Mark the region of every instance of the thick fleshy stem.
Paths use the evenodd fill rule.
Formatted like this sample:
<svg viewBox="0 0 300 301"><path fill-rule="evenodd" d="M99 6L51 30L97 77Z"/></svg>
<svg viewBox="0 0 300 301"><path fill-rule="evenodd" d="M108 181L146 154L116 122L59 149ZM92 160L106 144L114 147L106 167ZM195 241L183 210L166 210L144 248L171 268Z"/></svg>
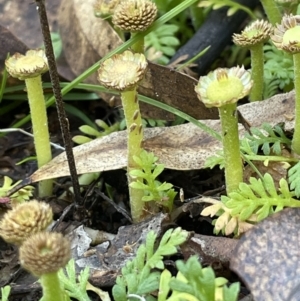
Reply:
<svg viewBox="0 0 300 301"><path fill-rule="evenodd" d="M131 46L131 49L136 53L140 53L144 54L145 50L144 52L144 37L141 38L135 43ZM131 33L131 38L132 38L138 33Z"/></svg>
<svg viewBox="0 0 300 301"><path fill-rule="evenodd" d="M142 120L140 112L138 99L136 89L125 91L121 92L121 97L127 128L127 148L128 152L127 155L128 161L127 170L131 211L132 218L134 223L139 222L143 217L144 212L143 211L144 205L145 203L141 200L144 195L143 190L137 189L130 187L130 183L137 180L132 178L129 174L131 170L135 169L139 169L139 167L135 161L133 160L133 156L138 156L142 150L143 131Z"/></svg>
<svg viewBox="0 0 300 301"><path fill-rule="evenodd" d="M292 142L292 149L296 154L300 155L300 53L295 53L297 54L293 54L294 68L294 76L295 96L295 121L294 132Z"/></svg>
<svg viewBox="0 0 300 301"><path fill-rule="evenodd" d="M40 278L41 283L43 291L43 301L63 301L65 300L64 296L64 292L62 288L61 287L58 275L58 272L52 272L54 273L43 274Z"/></svg>
<svg viewBox="0 0 300 301"><path fill-rule="evenodd" d="M46 108L43 92L41 76L39 76L32 78L25 79L25 81L31 114L33 132L34 136L34 141L37 159L38 167L41 167L50 161L52 157L47 117ZM52 180L47 180L39 182L39 197L52 196Z"/></svg>
<svg viewBox="0 0 300 301"><path fill-rule="evenodd" d="M253 86L249 97L251 102L256 101L262 100L263 96L264 80L264 58L263 47L263 43L259 43L259 44L253 46L252 45L250 49L251 57L251 77L253 81Z"/></svg>
<svg viewBox="0 0 300 301"><path fill-rule="evenodd" d="M233 191L238 189L239 185L243 180L243 169L242 162L240 154L240 150L238 128L238 121L236 111L237 106L235 102L234 104L225 105L219 108L219 113L221 122L222 130L222 138L224 155L225 163L225 177L227 195L228 194Z"/></svg>
<svg viewBox="0 0 300 301"><path fill-rule="evenodd" d="M262 5L266 14L267 14L268 19L271 24L274 25L281 22L281 14L279 9L277 5L274 0L261 0Z"/></svg>

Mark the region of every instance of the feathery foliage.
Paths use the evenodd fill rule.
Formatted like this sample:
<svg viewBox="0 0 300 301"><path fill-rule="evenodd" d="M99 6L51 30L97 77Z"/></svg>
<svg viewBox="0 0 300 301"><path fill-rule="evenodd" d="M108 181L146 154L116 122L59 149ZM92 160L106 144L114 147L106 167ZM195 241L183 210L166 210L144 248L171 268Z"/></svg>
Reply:
<svg viewBox="0 0 300 301"><path fill-rule="evenodd" d="M161 64L166 64L169 62L169 58L175 54L177 48L180 44L180 42L176 36L176 34L179 30L179 26L174 24L165 24L158 28L150 32L149 34L145 36L145 45L148 56L151 52L152 46L155 50L155 51L161 53L155 58L154 56L154 61ZM151 60L151 55L150 58Z"/></svg>
<svg viewBox="0 0 300 301"><path fill-rule="evenodd" d="M175 263L179 271L176 277L172 277L170 272L168 270L164 270L161 276L158 298L158 301L182 301L180 300L207 301L219 300L228 301L233 301L237 300L239 289L239 283L235 283L228 287L226 286L227 280L221 276L216 278L212 268L210 267L203 268L199 262L198 258L195 256L191 256L186 263L180 260Z"/></svg>
<svg viewBox="0 0 300 301"><path fill-rule="evenodd" d="M1 298L0 300L3 301L8 301L9 293L10 295L11 288L8 284L7 286L1 288Z"/></svg>
<svg viewBox="0 0 300 301"><path fill-rule="evenodd" d="M130 175L138 179L130 184L131 188L140 189L144 191L144 195L142 201L146 202L153 201L162 206L167 208L170 212L172 209L174 199L177 193L175 191L172 184L166 182L162 183L155 179L164 171L164 165L156 163L158 159L154 154L143 150L139 156L134 156L134 160L140 168L136 169L130 171Z"/></svg>
<svg viewBox="0 0 300 301"><path fill-rule="evenodd" d="M12 201L15 203L21 203L27 201L32 197L34 189L34 187L29 185L20 189L9 197L10 201ZM13 181L10 177L4 176L4 178L2 186L0 186L0 200L1 198L5 199L8 192L18 185L19 183L20 185L21 180L13 184L12 185ZM3 204L6 201L2 201Z"/></svg>
<svg viewBox="0 0 300 301"><path fill-rule="evenodd" d="M273 128L269 123L263 123L260 129L255 127L250 128L250 133L246 132L244 138L241 139L240 143L240 147L242 154L253 156L257 155L260 148L265 156L269 156L271 152L278 156L281 155L281 149L282 145L289 146L291 145L291 141L285 134L281 126L276 124ZM215 155L208 158L205 163L205 168L213 168L218 164L222 170L225 163L223 155L223 151L218 151Z"/></svg>
<svg viewBox="0 0 300 301"><path fill-rule="evenodd" d="M300 161L288 170L288 180L290 185L290 189L294 191L296 197L300 198Z"/></svg>
<svg viewBox="0 0 300 301"><path fill-rule="evenodd" d="M212 156L209 157L205 162L204 168L208 168L212 169L216 166L219 165L219 168L222 169L225 167L225 163L223 150L220 150L216 152L216 155Z"/></svg>
<svg viewBox="0 0 300 301"><path fill-rule="evenodd" d="M163 256L171 255L177 253L177 247L188 239L188 232L179 228L168 230L163 236L156 251L155 248L155 243L157 236L153 231L149 232L146 239L146 243L140 246L137 251L136 257L131 261L126 262L125 266L121 270L122 275L117 277L116 284L113 288L112 293L115 301L127 301L130 294L143 295L146 300L152 300L150 294L159 288L159 281L161 273L160 270L164 270Z"/></svg>
<svg viewBox="0 0 300 301"><path fill-rule="evenodd" d="M264 55L265 59L264 70L264 88L265 86L264 95L264 100L276 94L280 90L285 92L289 91L293 88L294 72L293 62L292 55L283 52L279 50L273 45L268 44L264 46Z"/></svg>
<svg viewBox="0 0 300 301"><path fill-rule="evenodd" d="M277 125L273 127L268 123L263 123L261 128L252 127L250 130L251 134L247 132L244 139L248 139L249 144L254 153L257 155L260 145L264 155L270 155L271 151L277 155L281 155L281 143L290 146L292 141L288 138L287 138L281 126Z"/></svg>
<svg viewBox="0 0 300 301"><path fill-rule="evenodd" d="M271 174L266 173L263 178L263 181L252 177L249 184L244 183L240 183L239 190L229 193L229 196L221 196L221 202L215 201L209 201L213 204L205 208L201 213L201 215L208 216L208 215L213 216L217 215L218 217L214 223L215 225L215 232L218 233L221 231L227 235L234 233L238 235L251 227L251 223L258 222L272 214L281 210L286 207L300 207L300 202L294 198L295 193L290 191L287 181L282 178L279 182L278 192Z"/></svg>
<svg viewBox="0 0 300 301"><path fill-rule="evenodd" d="M90 299L87 294L86 290L87 282L88 284L89 272L89 268L87 267L83 270L82 270L77 278L76 274L75 265L74 259L71 259L68 263L65 269L66 273L61 269L58 274L60 282L61 282L64 289L67 294L70 298L74 298L80 301L90 301Z"/></svg>

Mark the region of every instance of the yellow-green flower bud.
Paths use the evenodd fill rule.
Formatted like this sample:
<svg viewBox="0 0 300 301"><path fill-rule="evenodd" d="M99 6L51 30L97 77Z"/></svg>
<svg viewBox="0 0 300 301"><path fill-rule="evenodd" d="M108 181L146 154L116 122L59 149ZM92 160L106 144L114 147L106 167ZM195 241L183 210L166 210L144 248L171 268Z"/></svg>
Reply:
<svg viewBox="0 0 300 301"><path fill-rule="evenodd" d="M250 72L246 71L243 67L234 67L229 69L224 68L220 68L215 70L211 72L206 76L200 77L199 81L195 89L195 90L200 101L204 103L206 107L220 107L226 104L234 103L246 96L250 91L252 86L252 82Z"/></svg>
<svg viewBox="0 0 300 301"><path fill-rule="evenodd" d="M47 60L45 54L43 50L28 50L25 55L19 54L21 53L16 53L5 61L5 63L8 73L13 77L23 80L36 77L48 71L48 65Z"/></svg>
<svg viewBox="0 0 300 301"><path fill-rule="evenodd" d="M141 81L145 73L148 64L146 59L144 55L139 53L134 53L128 50L121 54L117 54L106 60L101 64L98 70L98 79L101 84L106 87L110 89L121 91L131 90L136 86L139 81Z"/></svg>
<svg viewBox="0 0 300 301"><path fill-rule="evenodd" d="M271 33L272 33L273 29L271 24L264 20L258 20L254 22L251 25L247 26L241 34L234 34L233 37L233 42L237 45L238 45L242 47L251 48L251 46L258 45L256 44L262 43L269 39Z"/></svg>
<svg viewBox="0 0 300 301"><path fill-rule="evenodd" d="M20 262L22 266L36 276L40 276L46 274L57 272L61 268L65 266L69 260L71 256L70 243L61 233L45 232L41 232L34 235L29 238L24 242L20 248Z"/></svg>
<svg viewBox="0 0 300 301"><path fill-rule="evenodd" d="M157 13L157 8L155 4L150 0L122 0L116 7L113 16L112 21L114 25L124 31L130 32L134 32L145 31L153 22L156 17Z"/></svg>
<svg viewBox="0 0 300 301"><path fill-rule="evenodd" d="M277 48L281 49L293 54L295 53L299 53L300 51L300 15L284 15L282 19L281 24L277 24L274 30L274 32L271 36L272 41Z"/></svg>
<svg viewBox="0 0 300 301"><path fill-rule="evenodd" d="M30 236L35 233L43 231L50 225L53 219L53 215L51 207L46 203L34 200L32 201L26 202L18 205L9 211L5 214L0 222L0 235L5 241L19 245Z"/></svg>

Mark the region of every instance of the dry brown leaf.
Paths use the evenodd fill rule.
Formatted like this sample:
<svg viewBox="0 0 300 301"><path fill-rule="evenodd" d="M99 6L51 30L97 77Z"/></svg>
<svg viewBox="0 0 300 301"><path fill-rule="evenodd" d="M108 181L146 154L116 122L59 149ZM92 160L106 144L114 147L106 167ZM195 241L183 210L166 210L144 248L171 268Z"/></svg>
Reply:
<svg viewBox="0 0 300 301"><path fill-rule="evenodd" d="M178 125L180 126L145 129L145 139L143 145L146 150L154 152L159 158L159 162L164 164L166 168L172 169L183 170L199 169L203 168L206 159L222 148L221 143L193 124ZM73 148L78 174L120 169L126 167L127 163L126 131L122 131L113 133L107 136L97 139L85 144ZM47 164L34 173L31 177L32 182L35 182L51 178L55 178L69 175L69 170L65 153L62 153ZM220 128L219 121L215 120L210 120L203 122L208 126L216 130ZM243 132L242 125L239 130Z"/></svg>
<svg viewBox="0 0 300 301"><path fill-rule="evenodd" d="M207 158L213 155L222 148L221 143L209 135L193 124L184 124L184 125L162 128L154 128L145 130L144 148L155 153L158 157L160 162L164 164L166 168L181 170L202 169ZM126 132L117 132L91 142L74 148L74 154L76 162L78 174L111 170L123 168L127 165ZM275 112L274 100L280 103L283 101L283 106L287 103L294 102L293 94L288 94L278 95L268 100L245 105L239 107L240 112L244 112L243 107L247 106L247 120L251 118L255 120L254 116L258 116L258 121L255 121L255 126L259 126L263 122L272 122L276 119L274 115L267 112ZM55 178L69 175L69 170L64 152L37 171L31 176L30 181L35 182L51 178ZM219 131L220 127L218 120L205 120L204 123L208 126ZM264 118L260 119L262 115L257 113L262 111L262 106L264 106ZM244 130L240 125L241 136ZM284 112L288 112L289 105ZM262 105L265 101L267 105Z"/></svg>
<svg viewBox="0 0 300 301"><path fill-rule="evenodd" d="M231 258L232 258L232 254L238 242L238 240L230 238L224 237L219 237L203 235L196 233L190 240L181 247L183 254L187 258L193 255L198 255L201 259L201 264L206 266L216 264L214 263L219 262L222 264L228 264Z"/></svg>
<svg viewBox="0 0 300 301"><path fill-rule="evenodd" d="M231 259L231 267L242 279L251 291L256 301L300 301L300 271L299 264L300 260L299 243L300 208L288 208L266 219L243 235L237 246Z"/></svg>
<svg viewBox="0 0 300 301"><path fill-rule="evenodd" d="M181 73L169 68L155 64L149 62L146 74L144 80L140 83L138 91L141 94L162 102L182 111L183 112L197 119L218 119L218 110L215 108L206 108L203 103L198 100L194 89L198 82L198 81L190 76ZM174 115L163 110L160 110L154 107L141 102L141 109L144 117L167 120L174 120Z"/></svg>
<svg viewBox="0 0 300 301"><path fill-rule="evenodd" d="M285 130L291 130L294 128L295 100L295 90L290 92L276 95L266 100L262 101L249 103L238 107L238 110L242 117L240 121L247 127L259 127L264 122L270 123L273 126L280 123L285 123Z"/></svg>

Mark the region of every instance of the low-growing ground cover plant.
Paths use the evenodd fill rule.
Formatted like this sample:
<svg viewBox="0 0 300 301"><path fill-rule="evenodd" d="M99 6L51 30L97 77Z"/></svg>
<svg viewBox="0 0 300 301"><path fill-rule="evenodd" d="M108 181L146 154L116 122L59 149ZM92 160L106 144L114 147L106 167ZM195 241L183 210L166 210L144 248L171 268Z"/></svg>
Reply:
<svg viewBox="0 0 300 301"><path fill-rule="evenodd" d="M233 38L236 43L241 42L242 47L249 44L244 41L245 35L260 37L258 45L250 46L252 63L249 71L243 67L219 68L200 78L195 90L199 99L209 108L218 107L222 129L223 154L219 158L211 160L208 166L213 167L217 163L223 165L225 172L226 195L221 195L221 201L214 199L206 202L211 204L202 210L202 216L218 217L213 221L214 232L237 237L263 219L287 207L299 207L300 186L299 181L299 135L298 131L299 113L298 52L299 44L297 32L299 15L282 15L275 1L261 1L271 24L258 21L258 30L253 24L241 34L236 33ZM151 0L125 0L116 4L112 13L112 23L122 31L131 32L131 38L109 54L78 78L64 88L65 93L91 73L98 70L98 79L101 85L120 92L127 128L127 177L132 220L136 223L160 211L172 213L176 191L172 184L159 180L164 168L154 154L146 152L143 147L143 127L137 92L138 84L145 76L148 64L144 47L144 35L155 32L165 22L185 8L195 9L194 5L196 1L184 0L152 24L158 11ZM138 299L143 300L237 300L239 284L226 285L227 280L221 277L216 277L212 268L201 266L197 257L191 257L185 261L176 261L176 272L173 277L164 265L163 256L175 255L178 246L187 241L188 235L185 230L178 228L167 230L155 247L156 237L155 232L149 232L145 244L139 248L134 259L125 264L112 290L114 300ZM43 300L61 300L72 297L81 300L88 300L85 287L88 279L88 270L84 270L78 279L80 283L80 294L74 288L78 283L71 263L67 269L67 274L57 271L69 261L69 243L60 235L43 231L53 215L45 213L42 218L37 218L35 208L19 214L10 222L11 217L3 218L0 224L0 235L9 242L20 245L20 263L33 274L41 277L44 295ZM291 140L280 127L266 124L260 129L251 129L244 139L240 140L238 131L236 102L250 93L250 101L261 101L263 93L263 44L271 32L271 41L277 48L292 53L294 62L294 80L296 97L295 128ZM289 170L287 178L281 178L277 184L270 173L261 174L260 170L255 165L255 161L264 161L266 166L270 161L279 161L293 165ZM27 225L27 218L42 222L34 233L23 228ZM247 163L257 174L257 178L244 179L244 168ZM141 33L136 33L140 28L134 19L140 12L146 24ZM225 1L231 8L231 14L242 8L230 1ZM208 6L218 7L221 3L217 1L202 1ZM291 150L289 157L285 157L282 152L283 148ZM11 234L22 235L16 240L11 240ZM96 14L101 15L101 6L98 2ZM21 203L10 214L23 208ZM49 264L51 270L42 270ZM74 279L71 285L67 275ZM36 260L40 254L44 258ZM2 298L7 293L3 289ZM158 7L164 5L158 1ZM263 28L264 33L257 32ZM23 204L30 206L31 202ZM256 59L259 51L260 58Z"/></svg>

